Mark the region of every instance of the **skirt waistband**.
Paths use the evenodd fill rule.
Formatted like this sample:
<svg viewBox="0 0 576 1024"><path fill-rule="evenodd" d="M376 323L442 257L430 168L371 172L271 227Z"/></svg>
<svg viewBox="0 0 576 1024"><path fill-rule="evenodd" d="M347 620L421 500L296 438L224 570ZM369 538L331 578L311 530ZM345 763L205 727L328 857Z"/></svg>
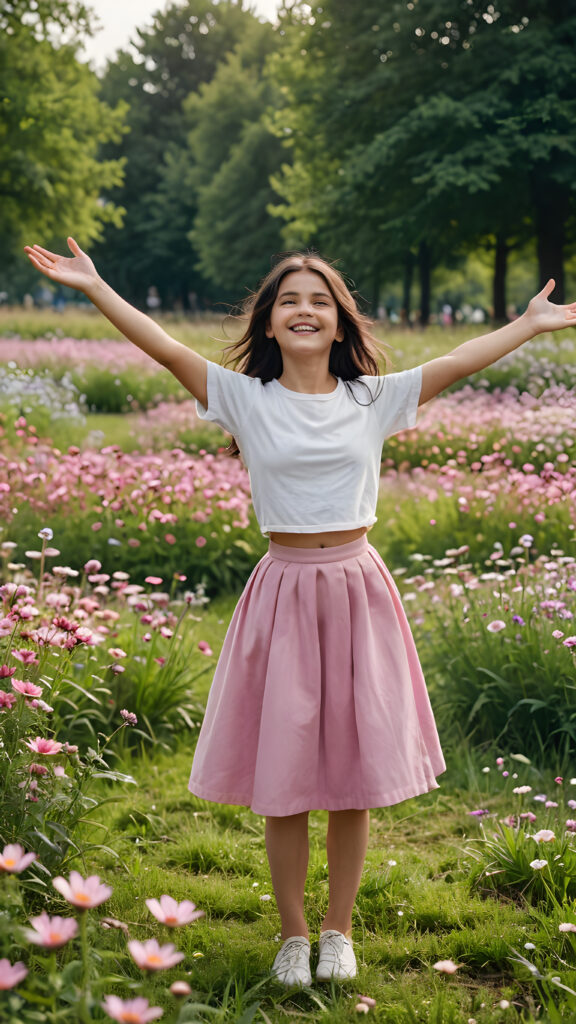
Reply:
<svg viewBox="0 0 576 1024"><path fill-rule="evenodd" d="M326 547L316 547L312 548L294 547L280 544L271 540L269 544L268 554L272 558L283 561L305 563L318 563L339 561L358 556L366 552L370 546L366 533L363 536L353 541L344 544Z"/></svg>

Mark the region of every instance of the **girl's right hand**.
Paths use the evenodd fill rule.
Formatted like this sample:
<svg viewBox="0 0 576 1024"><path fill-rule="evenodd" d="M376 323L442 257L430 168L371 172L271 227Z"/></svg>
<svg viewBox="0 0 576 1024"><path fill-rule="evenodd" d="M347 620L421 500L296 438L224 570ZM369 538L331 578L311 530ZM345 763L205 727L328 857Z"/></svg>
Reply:
<svg viewBox="0 0 576 1024"><path fill-rule="evenodd" d="M38 245L31 246L25 246L24 250L35 268L52 280L64 285L86 293L99 280L99 276L93 263L89 256L83 252L73 238L69 237L67 241L73 257L60 256L45 249Z"/></svg>

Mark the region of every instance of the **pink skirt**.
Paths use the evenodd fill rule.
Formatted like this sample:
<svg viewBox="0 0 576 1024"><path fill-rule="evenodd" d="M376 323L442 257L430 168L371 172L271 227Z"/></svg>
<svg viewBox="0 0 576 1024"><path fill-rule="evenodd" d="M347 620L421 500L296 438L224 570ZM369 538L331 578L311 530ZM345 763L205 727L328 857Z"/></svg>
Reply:
<svg viewBox="0 0 576 1024"><path fill-rule="evenodd" d="M193 762L189 790L208 801L249 806L258 815L283 816L315 809L364 809L394 804L437 788L436 776L446 769L418 655L395 582L381 558L365 537L346 544L327 548L293 548L273 542L251 574L230 623L216 670Z"/></svg>

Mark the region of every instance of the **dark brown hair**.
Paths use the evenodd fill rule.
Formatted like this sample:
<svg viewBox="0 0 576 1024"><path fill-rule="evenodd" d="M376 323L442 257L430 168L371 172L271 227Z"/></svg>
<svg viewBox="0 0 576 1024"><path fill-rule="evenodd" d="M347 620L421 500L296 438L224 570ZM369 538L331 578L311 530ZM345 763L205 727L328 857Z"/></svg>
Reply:
<svg viewBox="0 0 576 1024"><path fill-rule="evenodd" d="M312 271L322 277L337 305L339 325L343 332L343 340L332 344L329 359L329 372L345 382L355 380L362 375L376 376L380 374L378 356L382 356L382 343L371 334L372 322L359 309L343 277L335 267L317 254L296 252L282 257L261 282L257 290L246 301L239 319L249 320L241 339L226 347L224 365L231 364L234 369L251 377L258 377L265 383L280 377L283 369L282 354L277 341L266 336L266 330L281 283L287 274L305 270ZM239 455L239 447L233 438L227 452L231 455ZM370 403L374 400L368 388ZM353 390L349 388L353 398L357 400Z"/></svg>

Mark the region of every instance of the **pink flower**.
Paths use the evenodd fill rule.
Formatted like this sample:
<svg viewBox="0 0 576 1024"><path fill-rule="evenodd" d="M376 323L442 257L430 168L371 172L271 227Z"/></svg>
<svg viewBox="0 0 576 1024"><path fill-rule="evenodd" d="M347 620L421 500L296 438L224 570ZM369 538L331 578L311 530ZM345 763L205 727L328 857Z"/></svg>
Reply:
<svg viewBox="0 0 576 1024"><path fill-rule="evenodd" d="M84 564L84 569L87 574L91 574L99 572L101 568L101 562L96 559L91 559Z"/></svg>
<svg viewBox="0 0 576 1024"><path fill-rule="evenodd" d="M9 873L20 873L24 870L37 858L35 852L25 853L23 847L19 844L9 844L4 847L2 854L0 854L0 870Z"/></svg>
<svg viewBox="0 0 576 1024"><path fill-rule="evenodd" d="M552 637L555 639L561 639L564 635L563 631L557 629L552 632Z"/></svg>
<svg viewBox="0 0 576 1024"><path fill-rule="evenodd" d="M372 1008L376 1006L376 1000L371 997L363 995L359 995L358 998L360 1002L364 1003L368 1006Z"/></svg>
<svg viewBox="0 0 576 1024"><path fill-rule="evenodd" d="M190 995L192 991L191 987L186 981L182 980L177 980L171 984L170 991L174 996L179 997L184 997Z"/></svg>
<svg viewBox="0 0 576 1024"><path fill-rule="evenodd" d="M60 742L50 739L46 739L38 736L35 740L26 741L26 746L28 746L30 750L40 754L51 755L56 755L62 750L63 744Z"/></svg>
<svg viewBox="0 0 576 1024"><path fill-rule="evenodd" d="M101 1005L107 1015L115 1021L133 1024L147 1024L163 1015L163 1010L159 1007L151 1007L145 997L140 997L130 1000L123 1000L119 997L114 995L108 995Z"/></svg>
<svg viewBox="0 0 576 1024"><path fill-rule="evenodd" d="M506 623L501 620L494 620L487 625L487 630L493 633L498 632L506 628Z"/></svg>
<svg viewBox="0 0 576 1024"><path fill-rule="evenodd" d="M572 923L564 922L566 923L559 923L558 928L559 932L576 932L576 924Z"/></svg>
<svg viewBox="0 0 576 1024"><path fill-rule="evenodd" d="M77 935L78 925L76 919L57 917L59 916L50 917L44 910L41 915L30 919L34 929L27 929L25 933L29 942L49 948L57 948L62 946Z"/></svg>
<svg viewBox="0 0 576 1024"><path fill-rule="evenodd" d="M19 650L13 650L12 653L13 657L24 664L37 665L38 663L35 652L27 649L21 649Z"/></svg>
<svg viewBox="0 0 576 1024"><path fill-rule="evenodd" d="M204 641L200 641L198 644L198 647L201 652L207 656L212 656L213 652L208 643Z"/></svg>
<svg viewBox="0 0 576 1024"><path fill-rule="evenodd" d="M7 990L13 988L23 980L29 972L23 962L17 962L13 965L6 959L0 959L0 990Z"/></svg>
<svg viewBox="0 0 576 1024"><path fill-rule="evenodd" d="M369 1013L370 1007L364 1002L360 1002L356 1004L354 1008L356 1012L364 1014Z"/></svg>
<svg viewBox="0 0 576 1024"><path fill-rule="evenodd" d="M41 697L43 691L41 687L37 686L29 681L20 680L13 678L11 682L13 689L22 694L32 697Z"/></svg>
<svg viewBox="0 0 576 1024"><path fill-rule="evenodd" d="M17 698L16 694L0 690L0 709L11 709L17 701Z"/></svg>
<svg viewBox="0 0 576 1024"><path fill-rule="evenodd" d="M13 676L16 672L16 667L10 667L6 665L2 665L0 668L0 678L5 678Z"/></svg>
<svg viewBox="0 0 576 1024"><path fill-rule="evenodd" d="M109 648L109 652L112 658L116 660L127 657L126 653L123 649L119 648Z"/></svg>
<svg viewBox="0 0 576 1024"><path fill-rule="evenodd" d="M162 923L170 927L188 924L204 916L204 911L196 909L196 905L189 900L185 900L179 903L169 895L161 895L160 900L154 899L146 899L146 905L152 914Z"/></svg>
<svg viewBox="0 0 576 1024"><path fill-rule="evenodd" d="M532 824L536 819L536 815L531 812L524 812L520 814L520 819L527 821Z"/></svg>
<svg viewBox="0 0 576 1024"><path fill-rule="evenodd" d="M563 646L565 646L571 648L576 646L576 636L570 636L563 640Z"/></svg>
<svg viewBox="0 0 576 1024"><path fill-rule="evenodd" d="M148 576L145 578L145 582L150 584L153 585L159 585L163 582L162 578L155 576Z"/></svg>
<svg viewBox="0 0 576 1024"><path fill-rule="evenodd" d="M152 939L143 943L133 940L128 943L128 949L135 962L140 968L152 971L171 968L184 959L184 954L177 952L173 944L159 945L157 939Z"/></svg>
<svg viewBox="0 0 576 1024"><path fill-rule="evenodd" d="M126 709L122 709L120 712L121 717L123 718L127 725L131 726L135 726L138 722L136 714L132 712L130 712Z"/></svg>
<svg viewBox="0 0 576 1024"><path fill-rule="evenodd" d="M560 784L563 782L563 777L561 777L559 776L554 779L555 783Z"/></svg>
<svg viewBox="0 0 576 1024"><path fill-rule="evenodd" d="M198 537L197 537L195 542L197 547L201 548L206 545L207 541L207 540L204 536L200 536Z"/></svg>
<svg viewBox="0 0 576 1024"><path fill-rule="evenodd" d="M433 965L434 969L442 973L452 974L456 972L462 965L457 965L451 960L443 960L439 961Z"/></svg>
<svg viewBox="0 0 576 1024"><path fill-rule="evenodd" d="M576 832L576 820L572 819L567 819L565 823L565 826L567 830L572 832Z"/></svg>
<svg viewBox="0 0 576 1024"><path fill-rule="evenodd" d="M52 880L52 884L65 898L69 902L82 909L94 908L109 898L112 892L111 888L101 883L99 876L89 876L86 880L76 871L71 871L69 881L60 876Z"/></svg>

